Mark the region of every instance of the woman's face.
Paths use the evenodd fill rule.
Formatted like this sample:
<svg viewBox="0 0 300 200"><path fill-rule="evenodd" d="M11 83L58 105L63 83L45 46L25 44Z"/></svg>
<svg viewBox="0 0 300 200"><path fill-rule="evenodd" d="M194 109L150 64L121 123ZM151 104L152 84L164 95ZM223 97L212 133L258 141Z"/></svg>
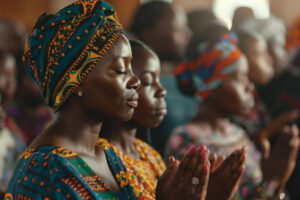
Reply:
<svg viewBox="0 0 300 200"><path fill-rule="evenodd" d="M125 36L121 35L118 39L101 60L83 83L80 89L82 90L83 94L82 98L84 109L102 119L111 118L123 121L128 121L132 116L134 112L134 108L136 108L138 104L138 95L136 90L140 83L138 78L132 73L131 62L132 57L131 48L129 42Z"/></svg>
<svg viewBox="0 0 300 200"><path fill-rule="evenodd" d="M14 97L17 85L16 76L16 70L15 61L13 57L7 57L2 61L0 61L1 66L0 67L0 92L2 96L2 102L5 104L12 101Z"/></svg>
<svg viewBox="0 0 300 200"><path fill-rule="evenodd" d="M278 34L269 40L268 45L269 52L273 60L275 73L278 74L283 71L288 57L287 52L285 48L285 36L281 34Z"/></svg>
<svg viewBox="0 0 300 200"><path fill-rule="evenodd" d="M139 105L134 114L132 121L140 126L151 128L158 126L160 124L167 112L166 107L166 103L164 99L166 95L166 90L162 86L159 79L160 73L160 62L157 56L151 51L147 49L143 48L139 48L133 51L134 58L132 63L134 72L139 78L141 81L141 86L138 90L139 98Z"/></svg>
<svg viewBox="0 0 300 200"><path fill-rule="evenodd" d="M236 70L229 74L228 76L220 86L214 93L214 102L217 107L221 110L223 114L228 115L235 114L242 115L246 115L250 112L254 105L254 100L253 96L254 86L250 81L248 77L248 66L246 58L242 57L239 62L239 66L237 66Z"/></svg>
<svg viewBox="0 0 300 200"><path fill-rule="evenodd" d="M249 76L250 80L256 84L262 85L266 84L274 77L275 73L273 66L272 59L270 55L269 54L266 41L261 37L258 37L251 39L247 48L245 52L245 54L248 60L249 64Z"/></svg>
<svg viewBox="0 0 300 200"><path fill-rule="evenodd" d="M184 10L178 7L170 5L162 19L155 25L153 29L148 33L151 46L159 55L165 59L177 59L183 57L189 41L191 36L191 31L188 26L187 18Z"/></svg>

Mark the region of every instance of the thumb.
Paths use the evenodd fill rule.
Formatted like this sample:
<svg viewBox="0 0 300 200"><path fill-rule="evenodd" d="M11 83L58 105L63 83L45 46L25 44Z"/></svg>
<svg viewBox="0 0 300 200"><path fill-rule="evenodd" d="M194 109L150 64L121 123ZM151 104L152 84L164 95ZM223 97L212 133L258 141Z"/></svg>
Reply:
<svg viewBox="0 0 300 200"><path fill-rule="evenodd" d="M262 150L263 159L265 159L269 158L270 154L270 144L269 140L263 137L264 138L261 138L260 142L261 152Z"/></svg>

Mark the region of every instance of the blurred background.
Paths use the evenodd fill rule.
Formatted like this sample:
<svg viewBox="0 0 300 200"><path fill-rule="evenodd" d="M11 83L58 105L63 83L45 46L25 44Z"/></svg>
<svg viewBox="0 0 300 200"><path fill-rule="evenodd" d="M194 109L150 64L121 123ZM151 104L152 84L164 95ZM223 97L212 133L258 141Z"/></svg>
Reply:
<svg viewBox="0 0 300 200"><path fill-rule="evenodd" d="M228 26L231 26L231 21L234 11L237 7L244 6L251 7L258 18L263 17L268 17L271 13L282 18L288 26L295 18L299 12L300 2L299 0L230 0L173 0L174 3L186 9L186 11L190 11L202 8L213 10L215 14L224 20ZM42 11L46 11L52 13L75 0L25 0L12 0L8 1L4 0L0 0L1 4L0 11L0 17L23 23L28 31L31 29L36 19ZM125 27L129 26L132 17L135 11L141 3L152 0L109 0L107 1L115 7L122 23Z"/></svg>

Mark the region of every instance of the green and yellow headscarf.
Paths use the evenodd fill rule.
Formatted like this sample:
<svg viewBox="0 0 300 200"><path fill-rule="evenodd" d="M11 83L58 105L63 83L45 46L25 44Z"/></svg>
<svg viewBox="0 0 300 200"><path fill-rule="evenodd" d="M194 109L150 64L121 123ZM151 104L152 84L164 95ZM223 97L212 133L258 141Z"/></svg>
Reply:
<svg viewBox="0 0 300 200"><path fill-rule="evenodd" d="M113 7L104 1L96 0L79 0L57 12L56 14L52 15L45 13L41 15L26 42L25 51L23 58L27 70L30 75L39 86L47 104L57 111L64 102L77 90L81 82L96 65L117 39L122 32L122 27L118 21Z"/></svg>

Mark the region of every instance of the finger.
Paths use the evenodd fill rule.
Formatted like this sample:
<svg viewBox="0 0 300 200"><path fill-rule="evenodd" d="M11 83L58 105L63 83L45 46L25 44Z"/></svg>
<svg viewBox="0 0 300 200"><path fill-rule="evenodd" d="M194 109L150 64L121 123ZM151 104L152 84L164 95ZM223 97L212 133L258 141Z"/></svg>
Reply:
<svg viewBox="0 0 300 200"><path fill-rule="evenodd" d="M169 168L170 167L174 167L172 166L174 165L176 160L175 159L173 156L169 156L168 163Z"/></svg>
<svg viewBox="0 0 300 200"><path fill-rule="evenodd" d="M288 123L292 122L296 119L298 118L299 114L298 110L293 110L293 111L285 113L279 116L278 119L279 119L278 122L283 126Z"/></svg>
<svg viewBox="0 0 300 200"><path fill-rule="evenodd" d="M263 159L267 159L270 155L270 150L271 146L270 148L270 143L268 139L266 138L261 138L260 142L261 152L262 150Z"/></svg>
<svg viewBox="0 0 300 200"><path fill-rule="evenodd" d="M193 176L198 177L200 177L202 175L202 171L204 166L207 162L209 162L207 158L208 158L208 153L209 153L207 149L201 154L201 162L197 167L193 175Z"/></svg>
<svg viewBox="0 0 300 200"><path fill-rule="evenodd" d="M214 168L217 162L217 157L216 153L213 153L211 157L210 164L211 162L211 169L214 170Z"/></svg>
<svg viewBox="0 0 300 200"><path fill-rule="evenodd" d="M233 176L245 163L246 159L246 155L245 153L241 153L236 161L229 166L230 168L229 173L230 171L229 177Z"/></svg>
<svg viewBox="0 0 300 200"><path fill-rule="evenodd" d="M215 166L215 170L216 170L222 165L225 160L225 156L221 156L218 160Z"/></svg>
<svg viewBox="0 0 300 200"><path fill-rule="evenodd" d="M172 173L175 171L173 170L177 168L176 162L176 159L172 156L170 156L168 162L168 166L164 173L164 178L170 178Z"/></svg>
<svg viewBox="0 0 300 200"><path fill-rule="evenodd" d="M194 157L193 157L192 161L185 169L184 173L182 174L183 180L185 183L189 183L192 177L193 175L194 177L195 171L196 171L198 166L203 166L204 162L208 159L208 151L204 145L202 146L200 146L197 150Z"/></svg>
<svg viewBox="0 0 300 200"><path fill-rule="evenodd" d="M299 135L299 130L297 126L297 125L294 124L291 126L291 130L294 137L298 137Z"/></svg>
<svg viewBox="0 0 300 200"><path fill-rule="evenodd" d="M189 151L185 153L184 157L182 159L176 172L174 176L174 179L173 186L176 186L180 180L184 176L182 176L185 171L187 166L188 166L188 164L192 158L195 153L195 147L191 147Z"/></svg>
<svg viewBox="0 0 300 200"><path fill-rule="evenodd" d="M222 172L226 178L230 178L235 171L240 167L245 160L245 158L243 158L244 153L245 154L242 150L243 149L238 149L240 150L237 150L228 157L229 158L225 160L223 166L223 170Z"/></svg>
<svg viewBox="0 0 300 200"><path fill-rule="evenodd" d="M292 157L295 158L296 158L296 157L298 153L299 145L299 141L298 134L299 136L299 131L296 125L292 125L291 130L293 137L290 142L290 145L293 150L293 154Z"/></svg>
<svg viewBox="0 0 300 200"><path fill-rule="evenodd" d="M235 150L230 156L226 158L223 164L224 166L229 167L233 164L236 163L236 162L239 158L241 154L241 150L239 149L237 150Z"/></svg>
<svg viewBox="0 0 300 200"><path fill-rule="evenodd" d="M231 179L229 181L228 189L229 189L231 194L235 194L238 188L239 183L241 179L245 169L245 165L243 165L236 171L237 172L233 174Z"/></svg>
<svg viewBox="0 0 300 200"><path fill-rule="evenodd" d="M199 184L197 186L197 196L199 200L199 196L201 200L206 198L206 194L209 181L210 167L211 169L210 162L207 160L204 165L203 168L201 175L199 179L200 179Z"/></svg>
<svg viewBox="0 0 300 200"><path fill-rule="evenodd" d="M299 111L298 110L294 110L292 111L288 113L287 112L286 123L292 122L298 118L299 116Z"/></svg>

